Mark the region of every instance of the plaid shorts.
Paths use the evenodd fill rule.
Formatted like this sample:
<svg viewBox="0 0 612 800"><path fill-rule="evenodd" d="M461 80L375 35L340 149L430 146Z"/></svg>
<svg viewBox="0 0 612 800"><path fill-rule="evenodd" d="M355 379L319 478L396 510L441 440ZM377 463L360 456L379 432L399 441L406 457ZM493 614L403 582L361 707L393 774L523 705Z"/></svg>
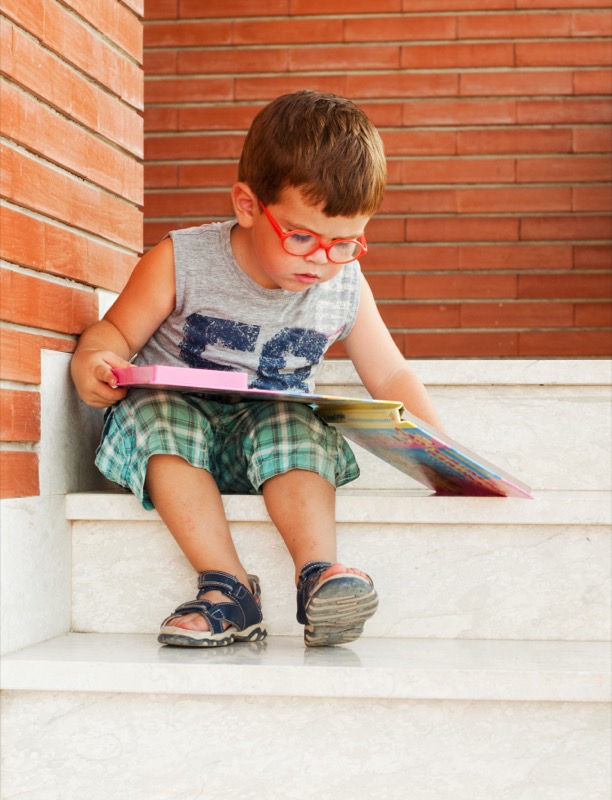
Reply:
<svg viewBox="0 0 612 800"><path fill-rule="evenodd" d="M299 469L317 472L337 488L359 477L359 469L352 451L340 433L317 417L309 406L300 403L256 401L232 403L213 401L198 395L159 390L135 389L106 412L101 442L96 452L96 466L108 479L132 491L147 510L154 507L144 486L148 460L154 454L178 455L192 465L210 471L222 493L260 493L262 484L270 478L293 469Z"/></svg>

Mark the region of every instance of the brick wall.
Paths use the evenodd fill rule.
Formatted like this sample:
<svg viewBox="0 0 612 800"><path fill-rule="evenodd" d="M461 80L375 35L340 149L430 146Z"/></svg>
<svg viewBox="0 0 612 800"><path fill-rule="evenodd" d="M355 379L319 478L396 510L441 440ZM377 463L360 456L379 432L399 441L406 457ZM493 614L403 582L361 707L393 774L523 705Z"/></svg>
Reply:
<svg viewBox="0 0 612 800"><path fill-rule="evenodd" d="M346 95L363 107L381 131L389 160L390 184L384 207L367 228L372 248L362 262L385 318L407 357L604 356L612 352L610 256L611 24L609 0L269 0L162 0L147 3L145 26L145 244L151 245L170 229L229 216L229 193L244 135L253 116L265 102L286 91L309 88Z"/></svg>
<svg viewBox="0 0 612 800"><path fill-rule="evenodd" d="M1 466L0 485L2 497L23 497L39 494L38 443L40 439L40 414L41 348L72 352L78 333L98 318L98 289L120 291L142 248L142 142L142 26L143 0L2 0L0 28L2 87L0 209L1 388L0 393Z"/></svg>

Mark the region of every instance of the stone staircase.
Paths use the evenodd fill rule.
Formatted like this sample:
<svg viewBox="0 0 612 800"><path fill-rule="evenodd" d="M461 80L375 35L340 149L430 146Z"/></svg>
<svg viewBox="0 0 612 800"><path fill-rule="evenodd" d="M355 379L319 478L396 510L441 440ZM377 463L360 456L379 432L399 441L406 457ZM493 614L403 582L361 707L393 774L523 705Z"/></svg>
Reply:
<svg viewBox="0 0 612 800"><path fill-rule="evenodd" d="M610 363L601 361L447 361L420 363L417 367L453 437L534 487L534 500L433 496L395 470L359 450L363 476L337 495L338 536L341 559L366 569L375 579L381 606L359 641L340 648L305 649L295 615L292 565L259 497L226 496L226 509L244 564L261 577L265 616L271 634L265 642L203 651L160 647L154 638L160 621L173 606L194 595L194 573L154 512L144 512L131 495L116 491L75 492L66 496L65 515L71 524L70 630L6 654L2 663L4 759L2 797L24 800L189 800L233 797L266 800L293 798L440 800L610 800ZM362 393L350 365L331 361L326 367L318 390L354 396ZM45 594L37 598L44 615Z"/></svg>

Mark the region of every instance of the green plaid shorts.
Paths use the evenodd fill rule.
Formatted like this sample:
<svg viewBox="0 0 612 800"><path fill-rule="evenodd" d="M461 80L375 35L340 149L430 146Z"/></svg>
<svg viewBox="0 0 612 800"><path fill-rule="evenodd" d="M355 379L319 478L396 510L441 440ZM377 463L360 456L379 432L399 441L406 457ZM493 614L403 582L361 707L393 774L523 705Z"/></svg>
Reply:
<svg viewBox="0 0 612 800"><path fill-rule="evenodd" d="M359 476L359 469L352 451L340 433L317 417L311 407L302 403L257 401L231 403L214 401L198 395L160 390L135 389L106 412L101 442L96 452L96 466L108 479L132 491L147 510L154 507L144 485L148 460L153 454L167 454L180 456L192 465L210 471L222 493L260 493L263 482L294 468L316 472L338 488Z"/></svg>

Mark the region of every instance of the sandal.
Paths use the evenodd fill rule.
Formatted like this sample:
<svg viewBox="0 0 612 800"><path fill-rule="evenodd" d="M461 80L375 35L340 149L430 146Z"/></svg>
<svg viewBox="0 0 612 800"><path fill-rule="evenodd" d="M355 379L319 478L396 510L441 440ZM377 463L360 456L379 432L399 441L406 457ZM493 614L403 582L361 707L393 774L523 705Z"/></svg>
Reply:
<svg viewBox="0 0 612 800"><path fill-rule="evenodd" d="M259 578L254 575L248 575L252 593L235 577L225 572L209 571L199 574L198 585L199 591L196 599L181 605L168 617L162 623L158 639L161 644L194 647L213 647L230 645L235 642L252 642L264 639L267 635L267 629L262 617ZM210 630L191 630L168 624L171 619L189 614L198 612L208 623ZM230 602L214 602L200 598L209 590L218 590L228 597ZM224 622L230 623L228 627L224 627Z"/></svg>
<svg viewBox="0 0 612 800"><path fill-rule="evenodd" d="M297 621L305 625L304 638L305 643L308 647L338 645L354 641L362 634L365 621L375 613L378 605L378 597L371 579L348 573L333 575L318 585L320 577L333 563L316 561L305 564L300 572L297 588Z"/></svg>

